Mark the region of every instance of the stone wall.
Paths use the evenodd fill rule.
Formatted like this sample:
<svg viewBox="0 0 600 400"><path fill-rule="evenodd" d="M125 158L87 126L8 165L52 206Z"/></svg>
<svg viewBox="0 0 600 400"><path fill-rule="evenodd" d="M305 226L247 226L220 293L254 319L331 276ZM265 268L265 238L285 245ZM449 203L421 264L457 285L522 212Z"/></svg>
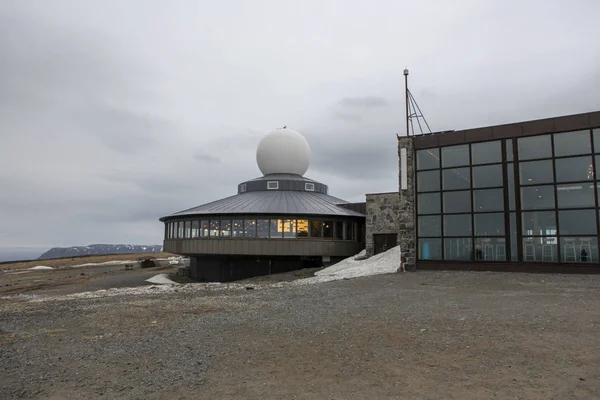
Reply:
<svg viewBox="0 0 600 400"><path fill-rule="evenodd" d="M417 242L416 237L415 204L416 199L415 188L415 181L416 177L415 170L415 155L413 137L402 137L398 136L399 183L399 212L398 235L398 242L401 252L401 267L407 271L412 271L416 270L416 246ZM405 160L403 160L403 153L402 149L405 149ZM403 186L403 177L405 181Z"/></svg>
<svg viewBox="0 0 600 400"><path fill-rule="evenodd" d="M372 256L374 252L373 234L396 234L398 231L398 220L400 200L397 192L388 193L366 194L366 245L365 243L367 256Z"/></svg>

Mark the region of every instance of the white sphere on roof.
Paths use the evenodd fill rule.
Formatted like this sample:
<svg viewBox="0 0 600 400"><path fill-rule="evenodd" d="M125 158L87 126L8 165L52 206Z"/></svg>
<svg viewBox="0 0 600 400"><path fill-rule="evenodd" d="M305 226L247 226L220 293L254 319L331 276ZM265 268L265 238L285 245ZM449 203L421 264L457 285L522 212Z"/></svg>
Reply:
<svg viewBox="0 0 600 400"><path fill-rule="evenodd" d="M264 136L261 140L258 146L256 156L258 166L263 175L274 174L282 174L286 173L291 174L304 175L308 169L310 161L310 147L306 139L299 132L284 127L271 132Z"/></svg>

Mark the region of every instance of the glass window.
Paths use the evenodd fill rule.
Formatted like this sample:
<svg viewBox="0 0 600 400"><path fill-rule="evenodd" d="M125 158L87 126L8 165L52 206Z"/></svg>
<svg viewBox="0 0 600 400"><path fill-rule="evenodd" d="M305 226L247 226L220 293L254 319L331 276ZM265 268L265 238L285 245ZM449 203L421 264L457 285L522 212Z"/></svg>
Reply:
<svg viewBox="0 0 600 400"><path fill-rule="evenodd" d="M420 238L418 241L418 260L442 260L441 239L434 239L430 238L426 239Z"/></svg>
<svg viewBox="0 0 600 400"><path fill-rule="evenodd" d="M282 238L283 236L283 229L282 224L283 226L283 220L279 219L271 219L270 222L270 238Z"/></svg>
<svg viewBox="0 0 600 400"><path fill-rule="evenodd" d="M277 181L268 181L267 184L267 189L272 190L277 190L279 187L279 182Z"/></svg>
<svg viewBox="0 0 600 400"><path fill-rule="evenodd" d="M555 160L556 168L556 182L567 182L593 180L594 178L594 174L591 155L584 157L575 157Z"/></svg>
<svg viewBox="0 0 600 400"><path fill-rule="evenodd" d="M515 210L516 208L515 184L514 181L514 165L513 163L509 163L508 165L507 163L507 176L508 186L509 206L509 210Z"/></svg>
<svg viewBox="0 0 600 400"><path fill-rule="evenodd" d="M440 193L425 193L423 194L418 194L417 199L418 197L418 214L435 214L440 213Z"/></svg>
<svg viewBox="0 0 600 400"><path fill-rule="evenodd" d="M471 212L471 190L465 191L443 192L443 201L444 213L454 213Z"/></svg>
<svg viewBox="0 0 600 400"><path fill-rule="evenodd" d="M298 220L297 223L297 237L308 237L308 234L309 224L308 220Z"/></svg>
<svg viewBox="0 0 600 400"><path fill-rule="evenodd" d="M257 236L257 224L256 220L252 219L247 219L245 220L244 221L244 237L247 238L256 238Z"/></svg>
<svg viewBox="0 0 600 400"><path fill-rule="evenodd" d="M231 220L227 219L221 219L221 237L230 237L231 235Z"/></svg>
<svg viewBox="0 0 600 400"><path fill-rule="evenodd" d="M311 220L310 223L310 237L313 238L318 238L322 237L322 227L323 229L322 221L316 220Z"/></svg>
<svg viewBox="0 0 600 400"><path fill-rule="evenodd" d="M472 239L469 237L465 238L444 238L444 260L456 260L465 261L472 260Z"/></svg>
<svg viewBox="0 0 600 400"><path fill-rule="evenodd" d="M480 164L494 163L498 162L502 162L502 158L501 141L492 141L488 142L475 143L471 145L471 151L472 163L473 165Z"/></svg>
<svg viewBox="0 0 600 400"><path fill-rule="evenodd" d="M423 237L437 237L441 236L441 219L439 215L435 216L418 216L418 236Z"/></svg>
<svg viewBox="0 0 600 400"><path fill-rule="evenodd" d="M328 238L333 238L334 236L334 226L333 221L324 221L323 224L323 237Z"/></svg>
<svg viewBox="0 0 600 400"><path fill-rule="evenodd" d="M434 169L440 167L439 160L439 148L434 148L432 149L419 150L416 152L417 164L417 170Z"/></svg>
<svg viewBox="0 0 600 400"><path fill-rule="evenodd" d="M169 239L173 237L173 223L168 223L167 226L167 238L169 238Z"/></svg>
<svg viewBox="0 0 600 400"><path fill-rule="evenodd" d="M592 209L593 210L567 210L558 212L559 224L559 235L597 235L596 214L596 210Z"/></svg>
<svg viewBox="0 0 600 400"><path fill-rule="evenodd" d="M460 145L456 146L450 146L442 148L442 167L450 167L461 166L470 164L469 155L469 145Z"/></svg>
<svg viewBox="0 0 600 400"><path fill-rule="evenodd" d="M217 218L217 220L210 220L210 237L212 238L219 237L220 227L220 222Z"/></svg>
<svg viewBox="0 0 600 400"><path fill-rule="evenodd" d="M503 189L487 189L483 190L473 190L473 212L504 211L504 204Z"/></svg>
<svg viewBox="0 0 600 400"><path fill-rule="evenodd" d="M196 220L194 221L192 221L191 232L191 238L198 238L199 236L199 229L200 221Z"/></svg>
<svg viewBox="0 0 600 400"><path fill-rule="evenodd" d="M552 236L546 237L523 237L523 261L534 261L557 262L557 238Z"/></svg>
<svg viewBox="0 0 600 400"><path fill-rule="evenodd" d="M184 232L185 238L190 238L191 236L191 221L185 221L185 234Z"/></svg>
<svg viewBox="0 0 600 400"><path fill-rule="evenodd" d="M270 227L270 223L269 219L258 219L256 222L256 234L258 238L269 238Z"/></svg>
<svg viewBox="0 0 600 400"><path fill-rule="evenodd" d="M467 168L459 168L447 169L442 171L443 190L449 190L466 189L470 188L470 170L467 166Z"/></svg>
<svg viewBox="0 0 600 400"><path fill-rule="evenodd" d="M594 152L596 153L600 153L600 128L593 130L593 136Z"/></svg>
<svg viewBox="0 0 600 400"><path fill-rule="evenodd" d="M511 139L507 139L505 142L506 151L506 155L507 161L513 161L514 157L513 146L513 140Z"/></svg>
<svg viewBox="0 0 600 400"><path fill-rule="evenodd" d="M519 163L520 181L520 185L528 185L548 183L554 183L552 160L541 161L527 162Z"/></svg>
<svg viewBox="0 0 600 400"><path fill-rule="evenodd" d="M526 160L542 158L552 158L552 147L550 135L543 135L541 136L537 136L518 138L518 154L519 160Z"/></svg>
<svg viewBox="0 0 600 400"><path fill-rule="evenodd" d="M475 239L475 248L474 250L475 260L490 261L506 261L506 242L505 238L487 238L479 237Z"/></svg>
<svg viewBox="0 0 600 400"><path fill-rule="evenodd" d="M525 187L521 188L521 208L524 210L555 209L554 188L553 184L548 186L541 186Z"/></svg>
<svg viewBox="0 0 600 400"><path fill-rule="evenodd" d="M334 224L335 238L341 240L343 240L344 236L344 223L341 221L336 221Z"/></svg>
<svg viewBox="0 0 600 400"><path fill-rule="evenodd" d="M315 184L313 183L305 183L305 191L315 191Z"/></svg>
<svg viewBox="0 0 600 400"><path fill-rule="evenodd" d="M557 194L558 208L572 208L595 207L594 188L594 183L576 183L574 184L569 184L557 185Z"/></svg>
<svg viewBox="0 0 600 400"><path fill-rule="evenodd" d="M475 232L475 236L504 236L505 232L504 219L504 213L489 213L487 214L475 214L474 217Z"/></svg>
<svg viewBox="0 0 600 400"><path fill-rule="evenodd" d="M471 214L452 214L450 215L444 215L443 219L444 225L444 236L472 236Z"/></svg>
<svg viewBox="0 0 600 400"><path fill-rule="evenodd" d="M511 249L511 261L518 261L518 254L517 231L518 233L517 224L516 213L511 212L509 218L509 222Z"/></svg>
<svg viewBox="0 0 600 400"><path fill-rule="evenodd" d="M287 219L283 220L283 237L286 238L295 238L296 236L296 220L290 219Z"/></svg>
<svg viewBox="0 0 600 400"><path fill-rule="evenodd" d="M234 238L243 238L244 222L245 221L237 219L239 220L232 220L232 225L231 236Z"/></svg>
<svg viewBox="0 0 600 400"><path fill-rule="evenodd" d="M423 192L440 191L440 174L438 170L433 171L417 172L417 187L419 192Z"/></svg>
<svg viewBox="0 0 600 400"><path fill-rule="evenodd" d="M345 223L346 235L346 240L354 240L354 223L349 221Z"/></svg>
<svg viewBox="0 0 600 400"><path fill-rule="evenodd" d="M598 244L597 237L576 237L562 238L560 239L561 253L561 261L566 262L580 262L585 263L598 262Z"/></svg>
<svg viewBox="0 0 600 400"><path fill-rule="evenodd" d="M209 237L209 226L210 228L209 221L207 220L202 220L200 224L201 234L202 237L205 238Z"/></svg>
<svg viewBox="0 0 600 400"><path fill-rule="evenodd" d="M531 211L522 213L522 233L526 236L555 236L557 232L556 218L554 211Z"/></svg>
<svg viewBox="0 0 600 400"><path fill-rule="evenodd" d="M555 157L585 154L591 153L591 148L590 133L588 129L584 131L580 131L560 133L554 134L554 149Z"/></svg>
<svg viewBox="0 0 600 400"><path fill-rule="evenodd" d="M595 175L595 179L600 179L600 155L596 155L595 158L595 169L596 167ZM598 149L597 151L599 151ZM599 144L600 146L600 143Z"/></svg>
<svg viewBox="0 0 600 400"><path fill-rule="evenodd" d="M502 164L495 164L497 165L492 165L476 167L473 167L473 188L498 187L503 187L503 183Z"/></svg>
<svg viewBox="0 0 600 400"><path fill-rule="evenodd" d="M178 238L182 239L183 237L184 239L184 221L179 221L178 226Z"/></svg>

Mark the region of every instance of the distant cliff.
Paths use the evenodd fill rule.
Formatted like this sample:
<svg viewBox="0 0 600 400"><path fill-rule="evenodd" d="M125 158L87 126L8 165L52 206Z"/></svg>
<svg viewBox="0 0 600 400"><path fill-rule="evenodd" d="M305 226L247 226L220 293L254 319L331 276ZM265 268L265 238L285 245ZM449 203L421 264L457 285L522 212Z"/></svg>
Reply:
<svg viewBox="0 0 600 400"><path fill-rule="evenodd" d="M100 244L94 244L87 246L78 246L63 248L52 248L38 257L39 260L59 258L65 258L79 256L93 255L116 254L139 253L149 253L162 252L162 245L148 245Z"/></svg>

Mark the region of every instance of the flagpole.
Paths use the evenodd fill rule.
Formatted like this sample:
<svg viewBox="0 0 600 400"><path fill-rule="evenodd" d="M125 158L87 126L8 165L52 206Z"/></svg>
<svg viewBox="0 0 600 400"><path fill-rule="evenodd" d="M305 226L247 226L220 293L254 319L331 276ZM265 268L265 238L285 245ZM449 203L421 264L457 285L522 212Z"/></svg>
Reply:
<svg viewBox="0 0 600 400"><path fill-rule="evenodd" d="M409 136L409 102L408 89L407 80L409 72L407 68L404 69L405 87L405 95L406 115L406 135Z"/></svg>

